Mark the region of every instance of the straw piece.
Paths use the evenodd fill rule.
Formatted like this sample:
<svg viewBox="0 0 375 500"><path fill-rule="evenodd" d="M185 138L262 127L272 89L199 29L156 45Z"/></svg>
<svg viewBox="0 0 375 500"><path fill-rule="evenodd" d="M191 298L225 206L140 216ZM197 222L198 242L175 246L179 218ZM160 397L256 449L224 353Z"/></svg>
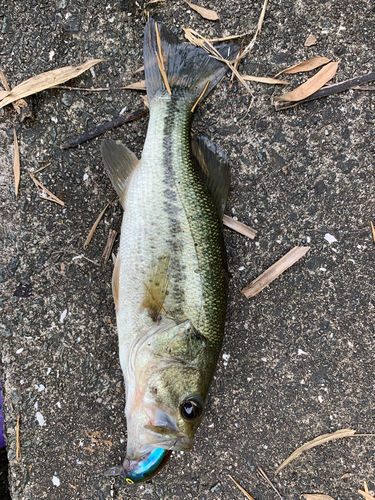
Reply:
<svg viewBox="0 0 375 500"><path fill-rule="evenodd" d="M19 414L17 418L16 433L16 459L18 460L21 456L20 439L19 435L20 427L20 416Z"/></svg>
<svg viewBox="0 0 375 500"><path fill-rule="evenodd" d="M18 196L18 191L20 179L20 168L19 149L17 137L16 130L14 127L14 163L13 170L14 168L15 189L15 195Z"/></svg>
<svg viewBox="0 0 375 500"><path fill-rule="evenodd" d="M374 242L375 244L375 229L374 225L372 221L370 221L372 232Z"/></svg>
<svg viewBox="0 0 375 500"><path fill-rule="evenodd" d="M113 203L114 200L111 201L107 203L107 204L101 212L96 220L89 233L87 237L83 246L84 250L86 247L90 242L100 221L104 214L107 209L111 203Z"/></svg>
<svg viewBox="0 0 375 500"><path fill-rule="evenodd" d="M296 246L258 277L240 292L245 295L246 298L251 298L257 294L273 281L287 269L290 267L306 254L311 247L302 247Z"/></svg>
<svg viewBox="0 0 375 500"><path fill-rule="evenodd" d="M323 494L303 494L302 493L301 498L305 498L305 500L335 500L331 496Z"/></svg>
<svg viewBox="0 0 375 500"><path fill-rule="evenodd" d="M356 431L351 429L341 429L337 431L332 433L322 435L306 443L293 452L277 469L275 472L275 475L283 469L287 465L293 460L303 453L303 452L312 448L333 440L345 437L353 436Z"/></svg>
<svg viewBox="0 0 375 500"><path fill-rule="evenodd" d="M244 494L249 500L255 500L245 489L241 487L237 481L233 479L233 478L230 474L229 476L230 478L235 484Z"/></svg>
<svg viewBox="0 0 375 500"><path fill-rule="evenodd" d="M111 255L113 245L117 235L117 231L110 229L108 235L107 241L102 257L104 258L104 262L107 263Z"/></svg>
<svg viewBox="0 0 375 500"><path fill-rule="evenodd" d="M252 81L261 83L272 84L279 84L288 85L291 83L273 78L265 77L260 77L248 75L242 75L243 79L246 81Z"/></svg>
<svg viewBox="0 0 375 500"><path fill-rule="evenodd" d="M201 100L207 89L207 86L208 88L210 82L208 80L202 92L195 103L191 110L192 114L193 113L200 100Z"/></svg>
<svg viewBox="0 0 375 500"><path fill-rule="evenodd" d="M250 239L254 239L257 235L257 231L250 227L224 214L223 217L223 224L239 233L244 235L250 238Z"/></svg>

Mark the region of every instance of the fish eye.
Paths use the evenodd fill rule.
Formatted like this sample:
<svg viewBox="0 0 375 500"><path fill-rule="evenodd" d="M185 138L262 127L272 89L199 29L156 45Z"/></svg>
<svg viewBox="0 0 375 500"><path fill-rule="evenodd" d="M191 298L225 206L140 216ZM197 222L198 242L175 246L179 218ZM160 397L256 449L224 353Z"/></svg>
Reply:
<svg viewBox="0 0 375 500"><path fill-rule="evenodd" d="M190 421L194 420L198 418L202 415L203 411L203 403L199 400L195 398L188 398L183 401L180 406L180 411L183 418Z"/></svg>

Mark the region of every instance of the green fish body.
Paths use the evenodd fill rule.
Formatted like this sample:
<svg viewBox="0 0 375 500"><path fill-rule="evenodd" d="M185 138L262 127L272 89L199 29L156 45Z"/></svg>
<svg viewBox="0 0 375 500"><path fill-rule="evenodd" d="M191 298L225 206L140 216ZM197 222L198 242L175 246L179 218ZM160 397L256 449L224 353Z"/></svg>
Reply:
<svg viewBox="0 0 375 500"><path fill-rule="evenodd" d="M113 141L104 141L102 147L103 162L124 207L120 246L113 275L113 290L116 308L120 361L126 384L126 415L128 432L127 455L120 473L131 482L146 479L163 465L171 450L188 450L192 447L194 435L201 421L207 395L222 345L227 297L226 261L222 235L222 213L229 187L228 168L222 163L213 161L212 147L203 141L195 144L201 166L192 161L190 134L192 108L204 90L206 95L225 74L225 66L202 49L181 43L167 30L150 19L145 30L144 55L147 91L150 107L150 119L141 161L124 146ZM155 52L163 63L171 92L165 86ZM220 47L221 52L227 55L234 48Z"/></svg>

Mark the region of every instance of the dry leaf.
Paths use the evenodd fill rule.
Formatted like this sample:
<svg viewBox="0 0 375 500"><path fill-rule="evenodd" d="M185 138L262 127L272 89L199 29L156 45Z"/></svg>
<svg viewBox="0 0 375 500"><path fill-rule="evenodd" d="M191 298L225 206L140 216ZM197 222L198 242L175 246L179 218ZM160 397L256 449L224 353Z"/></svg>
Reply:
<svg viewBox="0 0 375 500"><path fill-rule="evenodd" d="M317 44L317 40L315 36L312 34L310 34L306 40L304 44L304 46L309 47Z"/></svg>
<svg viewBox="0 0 375 500"><path fill-rule="evenodd" d="M9 95L11 91L9 90L10 91L4 90L0 90L0 100L4 99L7 95Z"/></svg>
<svg viewBox="0 0 375 500"><path fill-rule="evenodd" d="M358 493L363 496L366 500L375 500L375 497L371 495L372 494L366 492L359 489L358 488Z"/></svg>
<svg viewBox="0 0 375 500"><path fill-rule="evenodd" d="M339 62L331 62L325 66L315 75L309 79L304 83L295 89L281 96L275 97L276 100L291 101L298 101L306 98L317 91L326 83L332 79L336 73L338 66Z"/></svg>
<svg viewBox="0 0 375 500"><path fill-rule="evenodd" d="M94 65L104 60L102 59L97 59L95 60L91 60L81 65L75 67L71 66L64 67L49 71L35 76L25 81L13 88L9 95L4 98L0 103L0 108L1 108L19 99L58 85L78 76Z"/></svg>
<svg viewBox="0 0 375 500"><path fill-rule="evenodd" d="M297 246L292 249L268 269L254 280L248 286L241 290L241 293L245 295L246 298L250 298L256 295L273 281L287 269L290 267L306 254L310 247L301 247Z"/></svg>
<svg viewBox="0 0 375 500"><path fill-rule="evenodd" d="M215 21L219 19L218 15L215 11L204 8L186 1L186 2L189 6L191 8L200 14L204 19Z"/></svg>
<svg viewBox="0 0 375 500"><path fill-rule="evenodd" d="M257 231L250 227L224 214L223 217L223 224L228 227L252 239L256 238L257 232Z"/></svg>
<svg viewBox="0 0 375 500"><path fill-rule="evenodd" d="M20 179L20 167L19 150L16 131L14 127L14 167L15 191L15 195L18 196L18 191Z"/></svg>
<svg viewBox="0 0 375 500"><path fill-rule="evenodd" d="M236 482L230 474L229 476L230 478L235 484L244 494L249 500L256 500L247 492L241 487L237 481Z"/></svg>
<svg viewBox="0 0 375 500"><path fill-rule="evenodd" d="M120 87L120 89L124 89L139 90L146 91L146 85L145 80L140 80L142 81L132 83L127 86L123 87Z"/></svg>
<svg viewBox="0 0 375 500"><path fill-rule="evenodd" d="M272 84L282 84L287 85L291 83L284 81L273 78L264 77L260 77L247 75L242 75L242 78L246 81L252 81L261 83Z"/></svg>
<svg viewBox="0 0 375 500"><path fill-rule="evenodd" d="M307 500L335 500L331 496L323 494L303 494L300 496L304 498Z"/></svg>
<svg viewBox="0 0 375 500"><path fill-rule="evenodd" d="M99 215L91 229L89 233L83 246L84 250L86 247L90 242L99 223L104 214L108 207L112 202L113 201L109 201L105 207Z"/></svg>
<svg viewBox="0 0 375 500"><path fill-rule="evenodd" d="M301 72L305 72L310 71L331 61L329 58L317 56L308 60L298 63L276 74L275 77L276 77L282 74L293 74Z"/></svg>
<svg viewBox="0 0 375 500"><path fill-rule="evenodd" d="M293 460L303 453L305 451L322 444L337 439L345 437L353 436L356 431L349 429L342 429L333 433L325 434L318 437L306 443L293 452L277 469L275 473L276 474L280 471Z"/></svg>

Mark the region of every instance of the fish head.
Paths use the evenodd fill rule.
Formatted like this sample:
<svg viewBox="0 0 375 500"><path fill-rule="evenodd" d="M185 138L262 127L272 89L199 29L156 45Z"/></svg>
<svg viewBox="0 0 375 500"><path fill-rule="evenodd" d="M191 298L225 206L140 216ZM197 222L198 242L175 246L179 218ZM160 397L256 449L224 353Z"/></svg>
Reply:
<svg viewBox="0 0 375 500"><path fill-rule="evenodd" d="M175 324L160 327L140 341L131 352L126 392L126 413L128 433L127 459L133 461L140 460L155 449L174 450L191 450L194 436L204 413L206 397L214 369L214 357L206 339L193 326L189 320L177 325Z"/></svg>

